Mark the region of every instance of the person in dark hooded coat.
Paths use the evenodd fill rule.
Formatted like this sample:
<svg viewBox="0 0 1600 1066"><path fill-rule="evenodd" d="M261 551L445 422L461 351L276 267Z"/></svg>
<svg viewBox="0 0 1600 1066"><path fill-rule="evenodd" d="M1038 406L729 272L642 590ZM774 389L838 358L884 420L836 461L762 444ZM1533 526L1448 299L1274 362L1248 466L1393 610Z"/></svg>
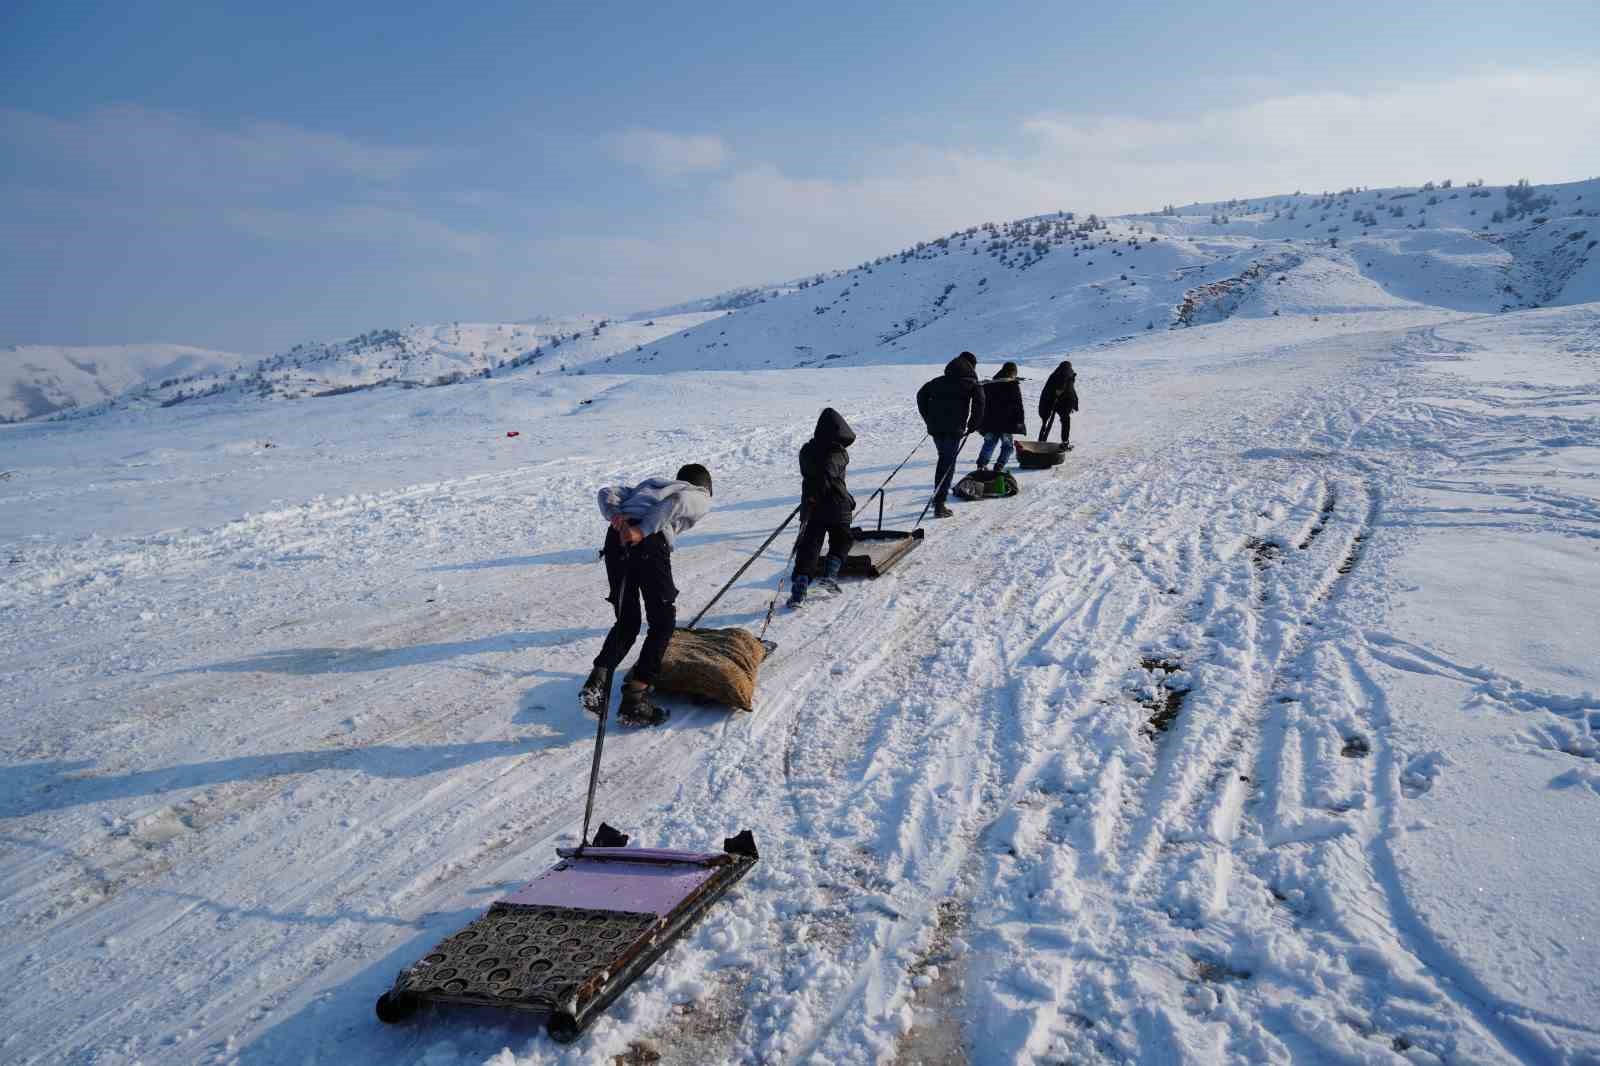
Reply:
<svg viewBox="0 0 1600 1066"><path fill-rule="evenodd" d="M1070 445L1071 414L1079 409L1078 395L1075 388L1075 372L1070 361L1062 361L1046 381L1039 403L1039 415L1042 420L1047 420L1053 415L1060 419L1061 443Z"/></svg>
<svg viewBox="0 0 1600 1066"><path fill-rule="evenodd" d="M1025 411L1016 362L1007 361L992 381L984 383L985 409L979 430L983 435L983 444L978 456L977 465L980 470L986 469L991 455L998 444L999 452L996 471L1004 470L1014 452L1014 435L1026 436Z"/></svg>
<svg viewBox="0 0 1600 1066"><path fill-rule="evenodd" d="M798 458L802 477L801 532L796 547L796 558L789 606L796 607L804 603L810 583L815 579L820 587L837 592L836 580L848 555L852 541L850 524L856 504L847 487L848 447L855 442L855 434L842 415L830 407L821 412L812 438L801 447ZM825 536L828 543L826 563L822 565L821 550Z"/></svg>
<svg viewBox="0 0 1600 1066"><path fill-rule="evenodd" d="M924 384L917 394L918 409L938 451L933 508L934 517L949 517L952 513L945 504L963 436L977 429L984 417L985 407L984 391L978 380L976 355L964 351L946 365L942 375Z"/></svg>

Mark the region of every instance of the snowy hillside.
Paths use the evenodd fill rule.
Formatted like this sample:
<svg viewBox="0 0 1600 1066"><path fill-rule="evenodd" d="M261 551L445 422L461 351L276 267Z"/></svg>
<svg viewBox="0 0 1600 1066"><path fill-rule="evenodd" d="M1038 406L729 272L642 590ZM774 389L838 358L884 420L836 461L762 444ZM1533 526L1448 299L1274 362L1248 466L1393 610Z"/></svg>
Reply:
<svg viewBox="0 0 1600 1066"><path fill-rule="evenodd" d="M298 346L250 365L151 383L101 405L72 412L78 415L97 415L113 409L158 407L167 408L206 400L223 403L322 398L387 386L407 388L448 386L499 372L578 372L610 362L617 355L721 317L721 312L697 311L624 322L597 315L558 318L544 317L520 323L462 323L377 330L339 341Z"/></svg>
<svg viewBox="0 0 1600 1066"><path fill-rule="evenodd" d="M14 979L0 1060L22 1064L404 1063L432 1066L792 1064L1594 1064L1600 1061L1600 611L1600 300L1593 182L1524 190L1447 188L1282 197L1111 219L1049 217L970 231L821 279L759 288L738 306L632 319L412 327L284 353L237 375L155 387L86 416L0 425L0 960ZM757 552L797 503L796 453L827 404L855 427L847 480L861 503L887 476L886 526L910 529L928 498L934 463L912 397L960 349L1022 361L1029 429L1040 380L1064 357L1079 371L1073 453L1055 471L1019 473L1019 497L956 506L897 570L773 618L753 714L669 699L669 723L608 733L598 814L645 845L702 849L749 827L762 862L573 1045L554 1044L535 1018L439 1006L387 1027L372 1012L398 971L546 869L579 830L595 729L576 696L609 624L594 487L706 462L717 484L711 515L680 538L671 562L683 621L758 552L704 625L760 630L788 565L794 529Z"/></svg>
<svg viewBox="0 0 1600 1066"><path fill-rule="evenodd" d="M245 368L169 381L118 401L122 406L172 406L210 399L233 401L315 399L378 386L429 387L454 384L495 373L759 369L916 362L981 346L985 359L1028 358L1070 347L1123 342L1142 332L1192 326L1234 317L1357 315L1376 310L1427 307L1486 312L1600 300L1600 180L1560 185L1429 187L1293 195L1167 209L1153 214L1102 218L1067 213L967 228L848 269L777 284L747 287L623 319L594 315L503 324L458 323L377 330L337 342L302 345Z"/></svg>
<svg viewBox="0 0 1600 1066"><path fill-rule="evenodd" d="M618 365L649 369L758 368L920 361L970 348L989 359L1024 358L1073 346L1125 340L1137 333L1216 321L1232 316L1337 315L1418 306L1482 312L1600 300L1600 180L1549 186L1366 190L1170 208L1169 213L1101 218L1065 213L961 230L764 299L713 325L668 338Z"/></svg>
<svg viewBox="0 0 1600 1066"><path fill-rule="evenodd" d="M229 372L248 360L247 356L176 345L56 346L36 345L13 345L0 350L0 422L18 421L104 402L137 387L172 388L200 378Z"/></svg>

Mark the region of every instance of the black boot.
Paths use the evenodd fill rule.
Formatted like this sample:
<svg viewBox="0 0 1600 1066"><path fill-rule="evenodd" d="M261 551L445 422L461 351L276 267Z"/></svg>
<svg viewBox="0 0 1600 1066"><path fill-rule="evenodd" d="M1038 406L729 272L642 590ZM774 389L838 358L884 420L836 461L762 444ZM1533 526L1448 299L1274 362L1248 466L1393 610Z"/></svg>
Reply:
<svg viewBox="0 0 1600 1066"><path fill-rule="evenodd" d="M823 576L816 583L819 591L829 595L838 595L841 590L837 579L842 570L843 560L835 556L829 556L826 560L825 571Z"/></svg>
<svg viewBox="0 0 1600 1066"><path fill-rule="evenodd" d="M579 699L583 711L591 716L598 717L609 696L612 671L602 667L594 667L580 690Z"/></svg>
<svg viewBox="0 0 1600 1066"><path fill-rule="evenodd" d="M648 698L652 687L641 682L629 681L623 687L618 713L619 721L625 725L636 726L650 726L662 724L669 718L669 712L665 709L657 706Z"/></svg>

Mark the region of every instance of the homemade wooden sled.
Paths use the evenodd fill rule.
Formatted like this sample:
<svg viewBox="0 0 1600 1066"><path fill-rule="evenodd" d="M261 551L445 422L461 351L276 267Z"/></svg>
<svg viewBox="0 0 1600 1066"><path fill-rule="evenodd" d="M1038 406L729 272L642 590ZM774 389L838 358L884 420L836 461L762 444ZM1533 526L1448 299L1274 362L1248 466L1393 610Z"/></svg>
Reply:
<svg viewBox="0 0 1600 1066"><path fill-rule="evenodd" d="M840 572L841 576L874 579L881 576L899 563L911 552L921 546L925 533L919 528L908 531L883 529L884 505L886 497L882 486L874 494L878 501L878 514L876 528L871 531L858 526L851 529L852 546Z"/></svg>
<svg viewBox="0 0 1600 1066"><path fill-rule="evenodd" d="M603 1010L633 983L759 860L753 837L748 830L725 840L721 854L626 847L627 837L602 824L592 845L556 851L561 861L518 892L494 903L482 917L443 941L397 976L394 986L376 1001L376 1015L386 1023L402 1022L427 1003L490 1007L545 1014L548 1034L562 1044L576 1040Z"/></svg>
<svg viewBox="0 0 1600 1066"><path fill-rule="evenodd" d="M881 576L900 562L912 551L921 545L925 534L920 528L911 531L883 530L866 530L854 527L851 531L852 543L851 549L840 572L841 576L875 578Z"/></svg>

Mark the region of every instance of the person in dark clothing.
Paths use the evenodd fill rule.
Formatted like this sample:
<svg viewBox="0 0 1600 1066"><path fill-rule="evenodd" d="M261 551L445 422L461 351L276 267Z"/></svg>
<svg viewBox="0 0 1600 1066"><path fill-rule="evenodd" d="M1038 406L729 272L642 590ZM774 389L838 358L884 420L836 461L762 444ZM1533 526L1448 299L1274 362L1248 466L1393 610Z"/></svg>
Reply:
<svg viewBox="0 0 1600 1066"><path fill-rule="evenodd" d="M985 407L979 430L983 435L983 444L976 464L981 471L987 469L990 457L997 444L1000 450L995 471L1003 471L1014 453L1013 436L1019 434L1026 436L1024 407L1016 363L1007 361L992 381L984 383Z"/></svg>
<svg viewBox="0 0 1600 1066"><path fill-rule="evenodd" d="M713 485L708 470L697 463L682 466L673 480L656 476L634 486L606 486L598 492L599 509L609 524L603 551L615 619L580 693L580 704L591 713L598 714L609 695L610 678L637 639L641 624L641 600L648 631L639 658L624 682L617 716L624 724L653 725L666 720L666 711L654 705L648 697L675 627L677 590L672 576L671 555L677 537L709 512Z"/></svg>
<svg viewBox="0 0 1600 1066"><path fill-rule="evenodd" d="M953 514L945 504L963 436L975 430L983 419L985 407L984 394L976 373L977 359L971 352L963 352L947 364L941 376L925 383L917 393L918 408L939 455L935 474L934 517L944 518Z"/></svg>
<svg viewBox="0 0 1600 1066"><path fill-rule="evenodd" d="M1071 414L1079 409L1079 402L1075 387L1075 372L1070 361L1062 361L1047 379L1039 402L1039 417L1046 421L1053 415L1060 420L1060 441L1070 447Z"/></svg>
<svg viewBox="0 0 1600 1066"><path fill-rule="evenodd" d="M848 447L854 443L856 436L843 417L832 408L825 408L819 417L813 436L799 451L799 464L802 477L801 531L797 545L791 597L787 606L798 607L805 601L809 584L816 579L818 586L830 592L839 591L836 581L851 547L851 522L856 502L847 487ZM819 580L819 567L824 536L828 543L827 559Z"/></svg>

